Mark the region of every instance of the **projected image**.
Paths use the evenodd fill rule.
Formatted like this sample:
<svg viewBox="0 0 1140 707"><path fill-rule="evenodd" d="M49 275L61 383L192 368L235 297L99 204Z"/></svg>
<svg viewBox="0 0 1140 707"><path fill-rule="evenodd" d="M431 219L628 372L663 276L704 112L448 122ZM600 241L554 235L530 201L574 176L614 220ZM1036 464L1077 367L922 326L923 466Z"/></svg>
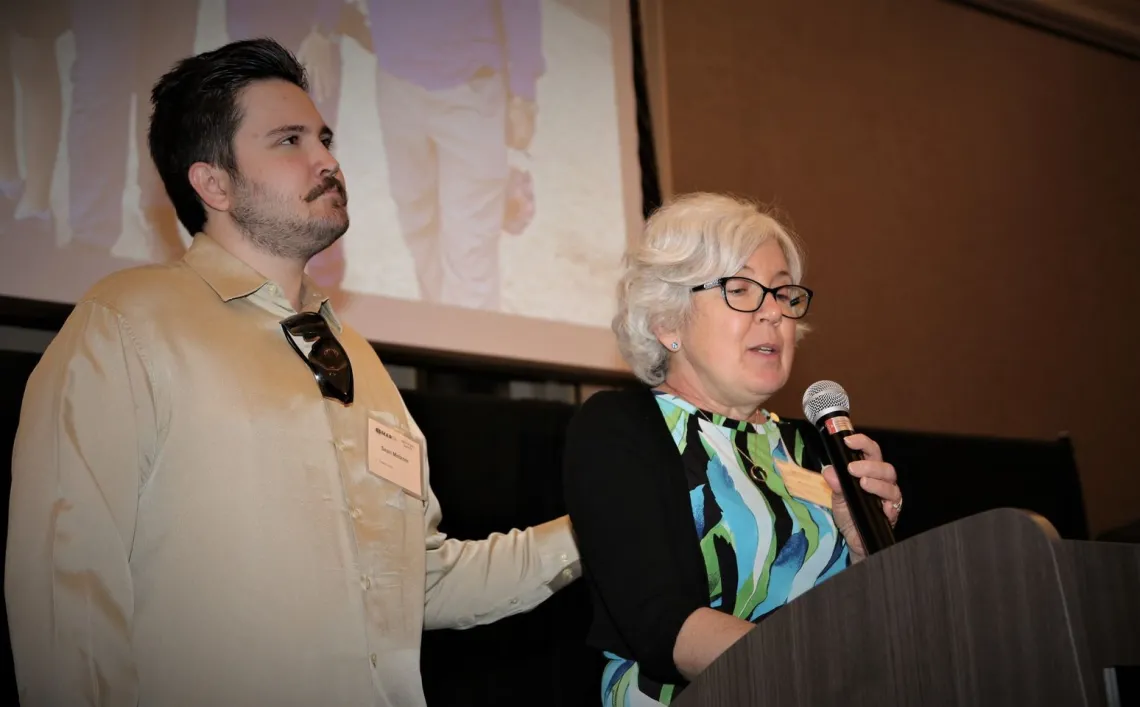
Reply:
<svg viewBox="0 0 1140 707"><path fill-rule="evenodd" d="M336 137L336 153L347 178L351 227L342 240L310 262L309 271L324 289L358 298L372 295L599 327L608 326L613 306L613 287L632 211L640 210L639 195L627 193L623 184L618 95L629 88L618 84L610 3L606 0L41 0L4 13L0 42L0 251L3 294L71 302L101 276L134 264L177 260L190 242L166 198L145 146L149 87L176 59L238 39L271 35L296 53L310 71L311 95Z"/></svg>

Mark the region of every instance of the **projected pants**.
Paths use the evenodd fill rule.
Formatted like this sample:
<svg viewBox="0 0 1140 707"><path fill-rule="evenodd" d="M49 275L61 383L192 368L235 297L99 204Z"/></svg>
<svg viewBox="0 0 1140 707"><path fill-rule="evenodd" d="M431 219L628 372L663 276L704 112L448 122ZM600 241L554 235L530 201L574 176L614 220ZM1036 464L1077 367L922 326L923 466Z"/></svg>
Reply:
<svg viewBox="0 0 1140 707"><path fill-rule="evenodd" d="M76 52L72 73L73 88L67 152L70 169L69 192L69 219L74 240L110 250L123 231L122 213L124 193L127 187L132 101L134 97L135 141L141 209L154 238L159 239L168 256L182 250L172 210L145 143L150 110L149 97L152 84L178 60L193 52L198 10L198 1L160 2L153 0L70 0Z"/></svg>
<svg viewBox="0 0 1140 707"><path fill-rule="evenodd" d="M378 69L377 74L378 109L386 152L391 189L403 235L414 258L421 296L425 301L497 311L500 305L500 278L499 249L509 168L505 137L507 93L501 74L486 72L459 86L431 92Z"/></svg>

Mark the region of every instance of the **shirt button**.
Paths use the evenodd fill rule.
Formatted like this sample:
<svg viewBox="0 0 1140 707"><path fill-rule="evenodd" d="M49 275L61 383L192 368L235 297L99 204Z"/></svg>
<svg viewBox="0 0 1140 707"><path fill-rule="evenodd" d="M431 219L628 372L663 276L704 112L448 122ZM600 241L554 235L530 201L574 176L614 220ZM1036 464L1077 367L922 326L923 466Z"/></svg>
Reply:
<svg viewBox="0 0 1140 707"><path fill-rule="evenodd" d="M371 588L371 579L365 575L361 575L361 583L364 589L367 590Z"/></svg>
<svg viewBox="0 0 1140 707"><path fill-rule="evenodd" d="M372 653L370 656L370 660L371 664L374 668L377 666L378 658L376 653Z"/></svg>
<svg viewBox="0 0 1140 707"><path fill-rule="evenodd" d="M350 515L354 519L358 519L362 516L362 512L360 508L355 507L351 509Z"/></svg>
<svg viewBox="0 0 1140 707"><path fill-rule="evenodd" d="M568 569L563 570L562 575L564 579L569 580L573 579L574 575L572 569L566 568Z"/></svg>
<svg viewBox="0 0 1140 707"><path fill-rule="evenodd" d="M520 601L516 598L512 598L510 601L510 604L513 605L517 605L519 602Z"/></svg>
<svg viewBox="0 0 1140 707"><path fill-rule="evenodd" d="M564 564L568 561L568 556L566 553L562 553L560 557L560 561Z"/></svg>
<svg viewBox="0 0 1140 707"><path fill-rule="evenodd" d="M333 442L335 448L339 451L344 451L346 448L346 444L341 440L338 439Z"/></svg>

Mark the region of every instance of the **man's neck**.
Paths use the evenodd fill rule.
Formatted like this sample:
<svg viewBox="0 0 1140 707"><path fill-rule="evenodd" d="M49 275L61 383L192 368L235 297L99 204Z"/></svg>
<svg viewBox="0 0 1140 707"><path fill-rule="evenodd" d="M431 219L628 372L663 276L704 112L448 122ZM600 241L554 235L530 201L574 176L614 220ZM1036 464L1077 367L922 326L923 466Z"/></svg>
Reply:
<svg viewBox="0 0 1140 707"><path fill-rule="evenodd" d="M288 300L295 311L300 311L302 298L302 280L305 263L268 253L259 248L234 227L220 227L204 231L226 250L281 288L283 296Z"/></svg>

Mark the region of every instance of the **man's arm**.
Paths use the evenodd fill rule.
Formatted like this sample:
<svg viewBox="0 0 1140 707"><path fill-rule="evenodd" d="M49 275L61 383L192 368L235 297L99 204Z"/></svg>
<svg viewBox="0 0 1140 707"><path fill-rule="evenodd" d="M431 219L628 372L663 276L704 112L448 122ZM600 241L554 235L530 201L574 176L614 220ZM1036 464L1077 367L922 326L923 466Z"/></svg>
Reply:
<svg viewBox="0 0 1140 707"><path fill-rule="evenodd" d="M466 628L490 623L514 614L528 612L581 575L579 555L567 515L528 529L493 534L484 540L464 541L448 538L438 530L442 514L440 504L431 489L425 468L427 503L425 514L426 538L426 588L424 617L425 629ZM409 415L413 435L422 440L422 435Z"/></svg>
<svg viewBox="0 0 1140 707"><path fill-rule="evenodd" d="M580 575L579 559L567 516L524 530L513 530L505 534L497 533L478 541L461 541L447 538L437 530L439 513L436 502L435 520L429 523L427 545L427 574L425 608L425 629L464 628L491 623L508 616L533 609Z"/></svg>
<svg viewBox="0 0 1140 707"><path fill-rule="evenodd" d="M136 705L139 684L131 644L134 595L128 562L135 524L141 472L153 462L156 415L147 367L130 330L119 315L97 303L80 303L45 353L26 387L14 450L5 576L5 591L20 703L26 707L41 705Z"/></svg>

